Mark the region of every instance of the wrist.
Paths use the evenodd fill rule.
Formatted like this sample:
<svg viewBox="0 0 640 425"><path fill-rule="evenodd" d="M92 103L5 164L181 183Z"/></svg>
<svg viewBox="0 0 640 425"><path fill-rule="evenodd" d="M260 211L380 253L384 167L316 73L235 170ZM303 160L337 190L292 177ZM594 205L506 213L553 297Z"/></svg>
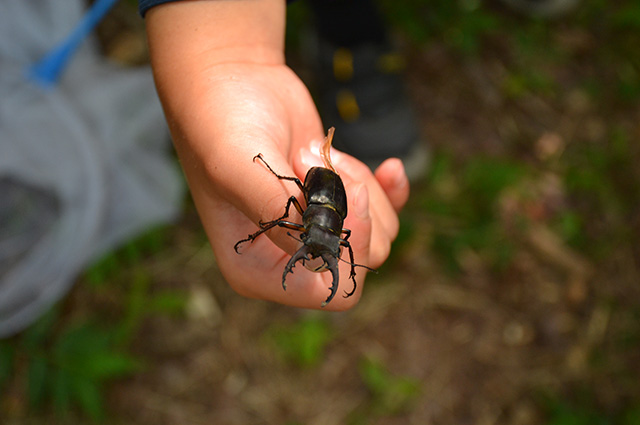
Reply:
<svg viewBox="0 0 640 425"><path fill-rule="evenodd" d="M202 0L198 1L181 1L166 3L152 8L145 15L152 67L158 92L169 120L179 118L198 108L199 103L206 101L214 80L220 78L224 79L238 72L247 65L284 65L285 0Z"/></svg>
<svg viewBox="0 0 640 425"><path fill-rule="evenodd" d="M163 4L150 9L146 15L147 31L152 63L155 69L162 72L168 69L208 68L217 64L241 62L245 63L278 64L284 63L285 0L234 0L232 1L180 1Z"/></svg>

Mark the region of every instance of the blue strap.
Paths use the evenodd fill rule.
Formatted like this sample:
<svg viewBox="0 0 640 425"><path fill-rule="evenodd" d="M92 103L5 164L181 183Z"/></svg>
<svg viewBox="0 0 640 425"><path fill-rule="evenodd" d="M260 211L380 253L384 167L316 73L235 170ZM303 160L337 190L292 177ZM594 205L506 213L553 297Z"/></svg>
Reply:
<svg viewBox="0 0 640 425"><path fill-rule="evenodd" d="M27 71L27 77L37 83L44 87L49 87L56 84L62 72L69 62L75 52L85 38L92 32L95 27L118 0L96 0L71 33L64 41L50 51L39 61L31 66Z"/></svg>

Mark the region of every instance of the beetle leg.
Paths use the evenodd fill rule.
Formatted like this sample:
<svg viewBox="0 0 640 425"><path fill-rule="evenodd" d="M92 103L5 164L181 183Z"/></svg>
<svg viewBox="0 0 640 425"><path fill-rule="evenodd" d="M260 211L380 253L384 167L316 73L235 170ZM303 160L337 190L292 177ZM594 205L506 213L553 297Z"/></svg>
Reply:
<svg viewBox="0 0 640 425"><path fill-rule="evenodd" d="M344 239L340 239L340 244L348 248L350 258L350 262L351 268L349 277L353 282L353 289L349 292L345 291L344 297L347 298L353 295L356 291L357 285L355 278L356 277L354 257L353 250L350 244L347 239L350 235L351 231L347 229L343 229L343 232L347 233Z"/></svg>
<svg viewBox="0 0 640 425"><path fill-rule="evenodd" d="M293 273L292 269L293 269L296 263L300 260L302 260L304 265L304 260L311 260L308 256L309 252L309 246L304 245L292 256L285 267L282 278L282 285L284 290L286 291L286 284L285 280L288 273Z"/></svg>
<svg viewBox="0 0 640 425"><path fill-rule="evenodd" d="M304 232L305 230L303 226L299 224L286 221L276 221L274 222L268 222L269 226L264 227L259 230L253 234L249 235L248 237L237 242L234 246L236 253L240 254L238 249L241 244L245 242L253 242L259 235L276 226L288 228L295 231Z"/></svg>
<svg viewBox="0 0 640 425"><path fill-rule="evenodd" d="M304 194L304 187L300 179L296 177L282 176L275 172L264 159L261 153L260 153L253 158L254 163L256 159L259 159L268 169L273 174L279 179L282 180L287 180L295 182L300 189Z"/></svg>
<svg viewBox="0 0 640 425"><path fill-rule="evenodd" d="M321 304L322 307L326 306L333 298L337 291L339 279L338 260L330 254L322 254L321 256L328 268L331 273L332 277L332 284L330 288L330 294L326 300Z"/></svg>
<svg viewBox="0 0 640 425"><path fill-rule="evenodd" d="M290 206L293 204L296 210L303 216L304 211L301 205L295 196L291 196L288 200L286 205L284 214L280 217L274 220L268 222L264 222L260 221L259 223L261 230L268 226L269 229L274 226L278 224L278 222L282 222L286 217L288 219ZM298 230L297 228L293 230Z"/></svg>
<svg viewBox="0 0 640 425"><path fill-rule="evenodd" d="M304 226L286 221L283 220L288 217L291 204L300 212L302 208L299 202L295 196L291 196L287 202L283 216L275 220L267 222L259 222L260 229L255 233L248 235L248 237L237 242L234 246L234 250L239 253L238 249L241 244L248 241L253 242L259 235L276 226L285 227L294 230L302 232L304 231Z"/></svg>

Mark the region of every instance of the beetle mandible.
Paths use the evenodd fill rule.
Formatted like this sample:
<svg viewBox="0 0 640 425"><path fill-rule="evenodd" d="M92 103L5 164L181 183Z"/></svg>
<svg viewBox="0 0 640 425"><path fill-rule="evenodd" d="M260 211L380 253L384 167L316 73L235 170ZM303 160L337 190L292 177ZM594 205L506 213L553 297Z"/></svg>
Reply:
<svg viewBox="0 0 640 425"><path fill-rule="evenodd" d="M254 157L253 161L260 160L272 174L281 180L294 181L303 193L306 207L305 209L295 196L291 196L286 203L284 215L274 220L259 223L259 230L236 243L234 248L237 253L240 245L245 242L252 242L261 234L276 226L301 232L299 239L304 244L291 258L285 267L282 277L282 286L286 291L286 278L298 261L304 262L320 257L324 263L313 271L317 272L328 270L333 274L329 297L322 303L322 307L326 306L334 297L337 291L339 280L338 263L341 253L341 247L346 247L349 253L351 270L349 277L353 283L353 289L345 292L345 298L352 296L357 288L355 267L360 267L375 271L369 267L355 263L353 250L348 240L352 231L342 227L347 214L347 199L343 182L331 164L329 157L329 150L334 132L333 126L328 132L321 154L325 167L313 167L308 170L303 183L299 178L280 175L271 168L260 153ZM287 221L291 204L302 216L302 224Z"/></svg>

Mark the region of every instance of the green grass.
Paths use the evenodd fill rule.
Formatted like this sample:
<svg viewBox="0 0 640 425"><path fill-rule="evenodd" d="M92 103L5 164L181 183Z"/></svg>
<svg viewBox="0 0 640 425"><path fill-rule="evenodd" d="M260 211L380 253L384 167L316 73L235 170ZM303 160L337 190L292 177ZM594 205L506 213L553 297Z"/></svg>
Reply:
<svg viewBox="0 0 640 425"><path fill-rule="evenodd" d="M87 272L83 281L88 295L109 292L123 308L117 313L94 310L75 315L61 313L61 306L57 305L22 333L12 338L0 341L0 406L6 390L11 386L13 396L25 400L28 411L32 414L51 412L61 419L77 413L95 422L104 420L109 416L104 404L105 393L111 382L138 372L143 368L144 360L131 352L130 346L144 320L153 315L173 315L183 313L187 298L183 292L166 290L158 291L152 289L152 279L143 262L164 249L167 232L166 227L152 230L99 260Z"/></svg>
<svg viewBox="0 0 640 425"><path fill-rule="evenodd" d="M453 272L460 270L459 256L467 248L483 253L491 266L501 269L509 263L512 252L511 241L498 216L498 204L502 191L514 186L527 174L527 168L520 163L505 159L476 157L461 165L454 165L452 159L446 153L435 156L429 186L421 195L422 206L433 229L433 250Z"/></svg>
<svg viewBox="0 0 640 425"><path fill-rule="evenodd" d="M380 2L390 22L418 52L437 45L462 65L487 58L499 59L504 72L497 87L504 101L518 105L533 99L552 105L561 114L563 110L562 96L573 89L585 93L589 103L588 114L578 117L577 127L587 125L595 116L603 121L604 134L596 138L567 138L565 148L551 164L542 163L532 154L533 138L509 147L497 155L470 154L463 158L445 147L434 149L428 182L413 193L411 211L405 215L394 249L411 244L417 230L428 225L427 255L433 255L454 277L463 271L462 256L472 250L496 276L509 267L531 218L521 213L514 223L506 223L499 210L506 193L515 192L527 201L523 185L550 171L560 178L565 197L561 207L543 220L565 243L598 266L617 255L620 250L637 253L637 224L640 184L637 116L628 120L640 100L640 5L635 1L587 0L574 14L556 21L531 20L505 11L499 2L410 0L401 2L384 0ZM186 297L184 291L154 288L154 276L146 261L165 252L171 230L159 227L100 259L82 277L84 295L108 298L109 302L78 314L57 306L20 335L0 342L0 414L10 396L25 402L28 413L65 417L77 413L90 422L110 419L104 396L112 382L144 370L145 360L135 355L131 347L146 319L153 316L180 316L185 309ZM348 418L351 424L378 423L381 417L397 415L412 409L421 392L421 384L410 376L396 376L383 360L363 355L358 364L358 377L369 398ZM288 324L270 324L265 335L266 341L285 362L307 371L317 368L340 335L324 315L314 313ZM580 397L568 391L544 398L537 404L543 411L545 425L634 425L640 423L640 401L636 397L618 401L614 410L595 403L598 388L592 388ZM594 348L590 372L606 371L639 345L640 333L637 325L640 313L626 305L614 305L613 314L634 314L609 354ZM302 1L289 8L291 23L287 37L288 44L300 43L300 34L311 18ZM634 376L623 363L614 376L628 386L636 385ZM384 267L407 266L393 258Z"/></svg>
<svg viewBox="0 0 640 425"><path fill-rule="evenodd" d="M414 378L407 376L400 376L392 374L384 363L378 359L365 356L360 362L359 369L360 375L363 382L372 396L371 405L371 409L374 414L378 416L382 416L393 415L410 408L413 401L417 398L420 393L421 387L421 382Z"/></svg>
<svg viewBox="0 0 640 425"><path fill-rule="evenodd" d="M579 391L579 395L558 397L548 396L543 399L541 403L545 406L547 417L544 425L635 425L640 423L640 406L635 405L625 408L618 412L605 412L598 408L597 403L594 402L593 396L589 390Z"/></svg>
<svg viewBox="0 0 640 425"><path fill-rule="evenodd" d="M333 332L325 317L314 314L312 314L296 322L288 325L274 324L266 331L266 337L283 357L287 361L292 362L300 367L311 368L319 364L325 353L326 347L333 337Z"/></svg>
<svg viewBox="0 0 640 425"><path fill-rule="evenodd" d="M142 361L129 353L118 342L114 329L97 325L91 321L73 322L61 326L58 322L60 318L58 311L53 309L22 334L10 340L0 342L0 364L4 366L0 370L0 388L7 387L12 379L16 388L22 388L29 408L33 413L42 411L46 408L53 410L57 416L63 418L69 415L75 408L95 422L105 419L104 394L107 385L116 379L131 375L142 367ZM21 376L13 376L20 367L26 368L26 373Z"/></svg>

